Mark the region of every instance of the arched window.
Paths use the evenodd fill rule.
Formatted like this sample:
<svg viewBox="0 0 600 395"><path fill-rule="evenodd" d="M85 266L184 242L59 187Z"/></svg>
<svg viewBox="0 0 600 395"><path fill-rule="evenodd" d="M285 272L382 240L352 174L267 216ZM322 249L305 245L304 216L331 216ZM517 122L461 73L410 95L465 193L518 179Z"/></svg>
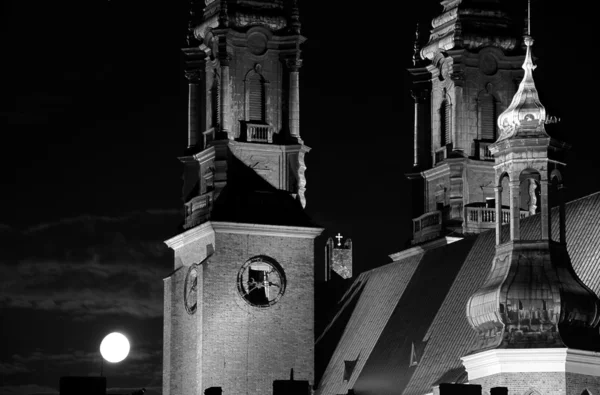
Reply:
<svg viewBox="0 0 600 395"><path fill-rule="evenodd" d="M220 78L215 68L213 76L213 81L210 93L211 108L212 112L211 117L212 127L217 129L220 124Z"/></svg>
<svg viewBox="0 0 600 395"><path fill-rule="evenodd" d="M257 72L253 72L248 75L246 80L247 120L253 122L265 122L265 82L263 77Z"/></svg>
<svg viewBox="0 0 600 395"><path fill-rule="evenodd" d="M442 147L452 142L451 127L451 104L448 99L444 91L444 98L442 101L440 108L440 144Z"/></svg>
<svg viewBox="0 0 600 395"><path fill-rule="evenodd" d="M480 127L480 140L490 140L495 141L497 137L497 115L496 102L494 96L488 91L481 92L478 98L479 119Z"/></svg>
<svg viewBox="0 0 600 395"><path fill-rule="evenodd" d="M582 395L591 395L591 391L590 393L586 388L581 394Z"/></svg>

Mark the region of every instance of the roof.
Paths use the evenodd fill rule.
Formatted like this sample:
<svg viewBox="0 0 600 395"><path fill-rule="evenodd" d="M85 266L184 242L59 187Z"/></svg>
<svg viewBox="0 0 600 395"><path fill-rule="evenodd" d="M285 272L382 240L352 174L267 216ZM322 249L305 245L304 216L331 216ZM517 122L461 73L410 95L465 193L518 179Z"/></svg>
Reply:
<svg viewBox="0 0 600 395"><path fill-rule="evenodd" d="M459 382L466 377L460 358L468 354L474 343L476 334L467 321L466 308L468 299L482 284L490 270L495 250L495 231L490 231L400 260L362 274L357 278L345 297L342 307L317 344L317 348L327 344L337 344L317 390L317 394L346 394L350 388L357 394L400 394L409 395L431 393L433 385L443 382ZM597 295L600 291L600 193L596 193L566 204L566 229L567 247L575 272ZM522 239L534 239L539 233L540 223L539 214L521 220ZM558 239L558 208L552 210L552 239ZM356 361L356 365L348 380L344 380L346 361ZM342 333L337 342L333 338L334 333Z"/></svg>
<svg viewBox="0 0 600 395"><path fill-rule="evenodd" d="M227 184L216 199L213 211L211 215L211 220L216 221L289 226L318 227L305 212L298 198L290 193L276 188L258 174L236 158L232 158L229 164Z"/></svg>

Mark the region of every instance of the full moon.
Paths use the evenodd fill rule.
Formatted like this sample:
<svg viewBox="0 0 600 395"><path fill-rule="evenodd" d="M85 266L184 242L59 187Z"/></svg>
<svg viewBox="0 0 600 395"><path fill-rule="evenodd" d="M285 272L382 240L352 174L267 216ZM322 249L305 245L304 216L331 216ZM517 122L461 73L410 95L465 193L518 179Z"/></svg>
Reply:
<svg viewBox="0 0 600 395"><path fill-rule="evenodd" d="M130 345L128 339L122 334L117 332L113 332L106 336L102 341L100 347L100 352L103 358L107 361L112 363L116 363L124 360L127 356L130 350Z"/></svg>

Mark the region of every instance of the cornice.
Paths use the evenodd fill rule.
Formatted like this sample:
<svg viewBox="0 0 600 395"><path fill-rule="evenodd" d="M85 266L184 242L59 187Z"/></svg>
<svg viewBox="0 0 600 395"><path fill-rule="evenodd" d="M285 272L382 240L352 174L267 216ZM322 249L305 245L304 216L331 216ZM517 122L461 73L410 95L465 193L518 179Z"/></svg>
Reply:
<svg viewBox="0 0 600 395"><path fill-rule="evenodd" d="M301 151L306 152L310 152L311 148L303 144L282 145L272 144L252 143L248 142L230 141L229 143L232 148L243 150L245 147L252 148L253 151L274 152L297 152Z"/></svg>
<svg viewBox="0 0 600 395"><path fill-rule="evenodd" d="M462 237L452 237L446 236L426 243L421 245L417 246L389 255L390 258L395 262L423 253L426 251L446 245L450 244L463 239Z"/></svg>
<svg viewBox="0 0 600 395"><path fill-rule="evenodd" d="M176 250L190 243L198 240L206 236L214 233L213 224L209 221L204 223L190 229L172 238L165 241L168 247L174 250Z"/></svg>
<svg viewBox="0 0 600 395"><path fill-rule="evenodd" d="M297 238L306 238L313 239L320 235L323 232L324 228L314 227L300 227L275 225L253 224L229 222L216 222L211 222L211 226L215 233L245 234L252 235L271 236Z"/></svg>
<svg viewBox="0 0 600 395"><path fill-rule="evenodd" d="M193 156L195 160L202 163L210 159L214 158L215 154L215 148L212 146L194 155Z"/></svg>
<svg viewBox="0 0 600 395"><path fill-rule="evenodd" d="M528 373L555 372L574 373L600 377L600 353L589 351L565 348L530 348L528 349L495 349L467 356L461 358L468 373L469 381L496 374L505 373Z"/></svg>

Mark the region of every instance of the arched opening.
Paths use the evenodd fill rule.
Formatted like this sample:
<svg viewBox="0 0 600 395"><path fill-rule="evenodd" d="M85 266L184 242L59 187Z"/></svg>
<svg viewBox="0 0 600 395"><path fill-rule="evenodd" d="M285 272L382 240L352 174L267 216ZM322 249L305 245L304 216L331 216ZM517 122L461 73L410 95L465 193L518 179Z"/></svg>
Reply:
<svg viewBox="0 0 600 395"><path fill-rule="evenodd" d="M585 388L581 394L582 395L592 395L590 391L586 389Z"/></svg>
<svg viewBox="0 0 600 395"><path fill-rule="evenodd" d="M212 85L210 91L210 101L211 115L210 117L212 125L211 125L217 133L220 123L220 77L215 68L213 74Z"/></svg>
<svg viewBox="0 0 600 395"><path fill-rule="evenodd" d="M548 232L552 240L558 240L562 243L566 243L566 229L564 195L564 191L561 173L556 169L551 172L548 191L549 199L549 208L552 209L558 210L557 220L553 222L555 226L553 226L552 216L552 212L550 209L548 221L549 230Z"/></svg>
<svg viewBox="0 0 600 395"><path fill-rule="evenodd" d="M440 119L440 146L443 147L451 143L452 143L452 136L451 117L452 109L451 103L447 94L446 90L444 88L442 101L440 107L439 113Z"/></svg>
<svg viewBox="0 0 600 395"><path fill-rule="evenodd" d="M504 235L502 231L502 225L510 222L510 204L509 193L510 191L509 186L510 178L507 173L502 173L499 178L497 186L499 191L496 191L495 204L496 229L497 235L496 239L498 245L508 241L508 235Z"/></svg>
<svg viewBox="0 0 600 395"><path fill-rule="evenodd" d="M522 219L531 215L539 214L542 209L541 182L541 175L537 170L529 168L524 170L520 173L519 180L520 185L519 190L520 195L518 211L519 209L519 219ZM526 234L520 233L520 238L525 239L536 240L541 238L541 226L539 231L529 232Z"/></svg>
<svg viewBox="0 0 600 395"><path fill-rule="evenodd" d="M247 121L261 123L265 123L265 81L261 74L257 72L250 72L246 79L246 117Z"/></svg>
<svg viewBox="0 0 600 395"><path fill-rule="evenodd" d="M497 102L492 92L492 85L488 84L485 90L480 93L477 100L478 107L479 127L479 139L486 141L495 141L497 137L497 119L498 115L497 108Z"/></svg>

